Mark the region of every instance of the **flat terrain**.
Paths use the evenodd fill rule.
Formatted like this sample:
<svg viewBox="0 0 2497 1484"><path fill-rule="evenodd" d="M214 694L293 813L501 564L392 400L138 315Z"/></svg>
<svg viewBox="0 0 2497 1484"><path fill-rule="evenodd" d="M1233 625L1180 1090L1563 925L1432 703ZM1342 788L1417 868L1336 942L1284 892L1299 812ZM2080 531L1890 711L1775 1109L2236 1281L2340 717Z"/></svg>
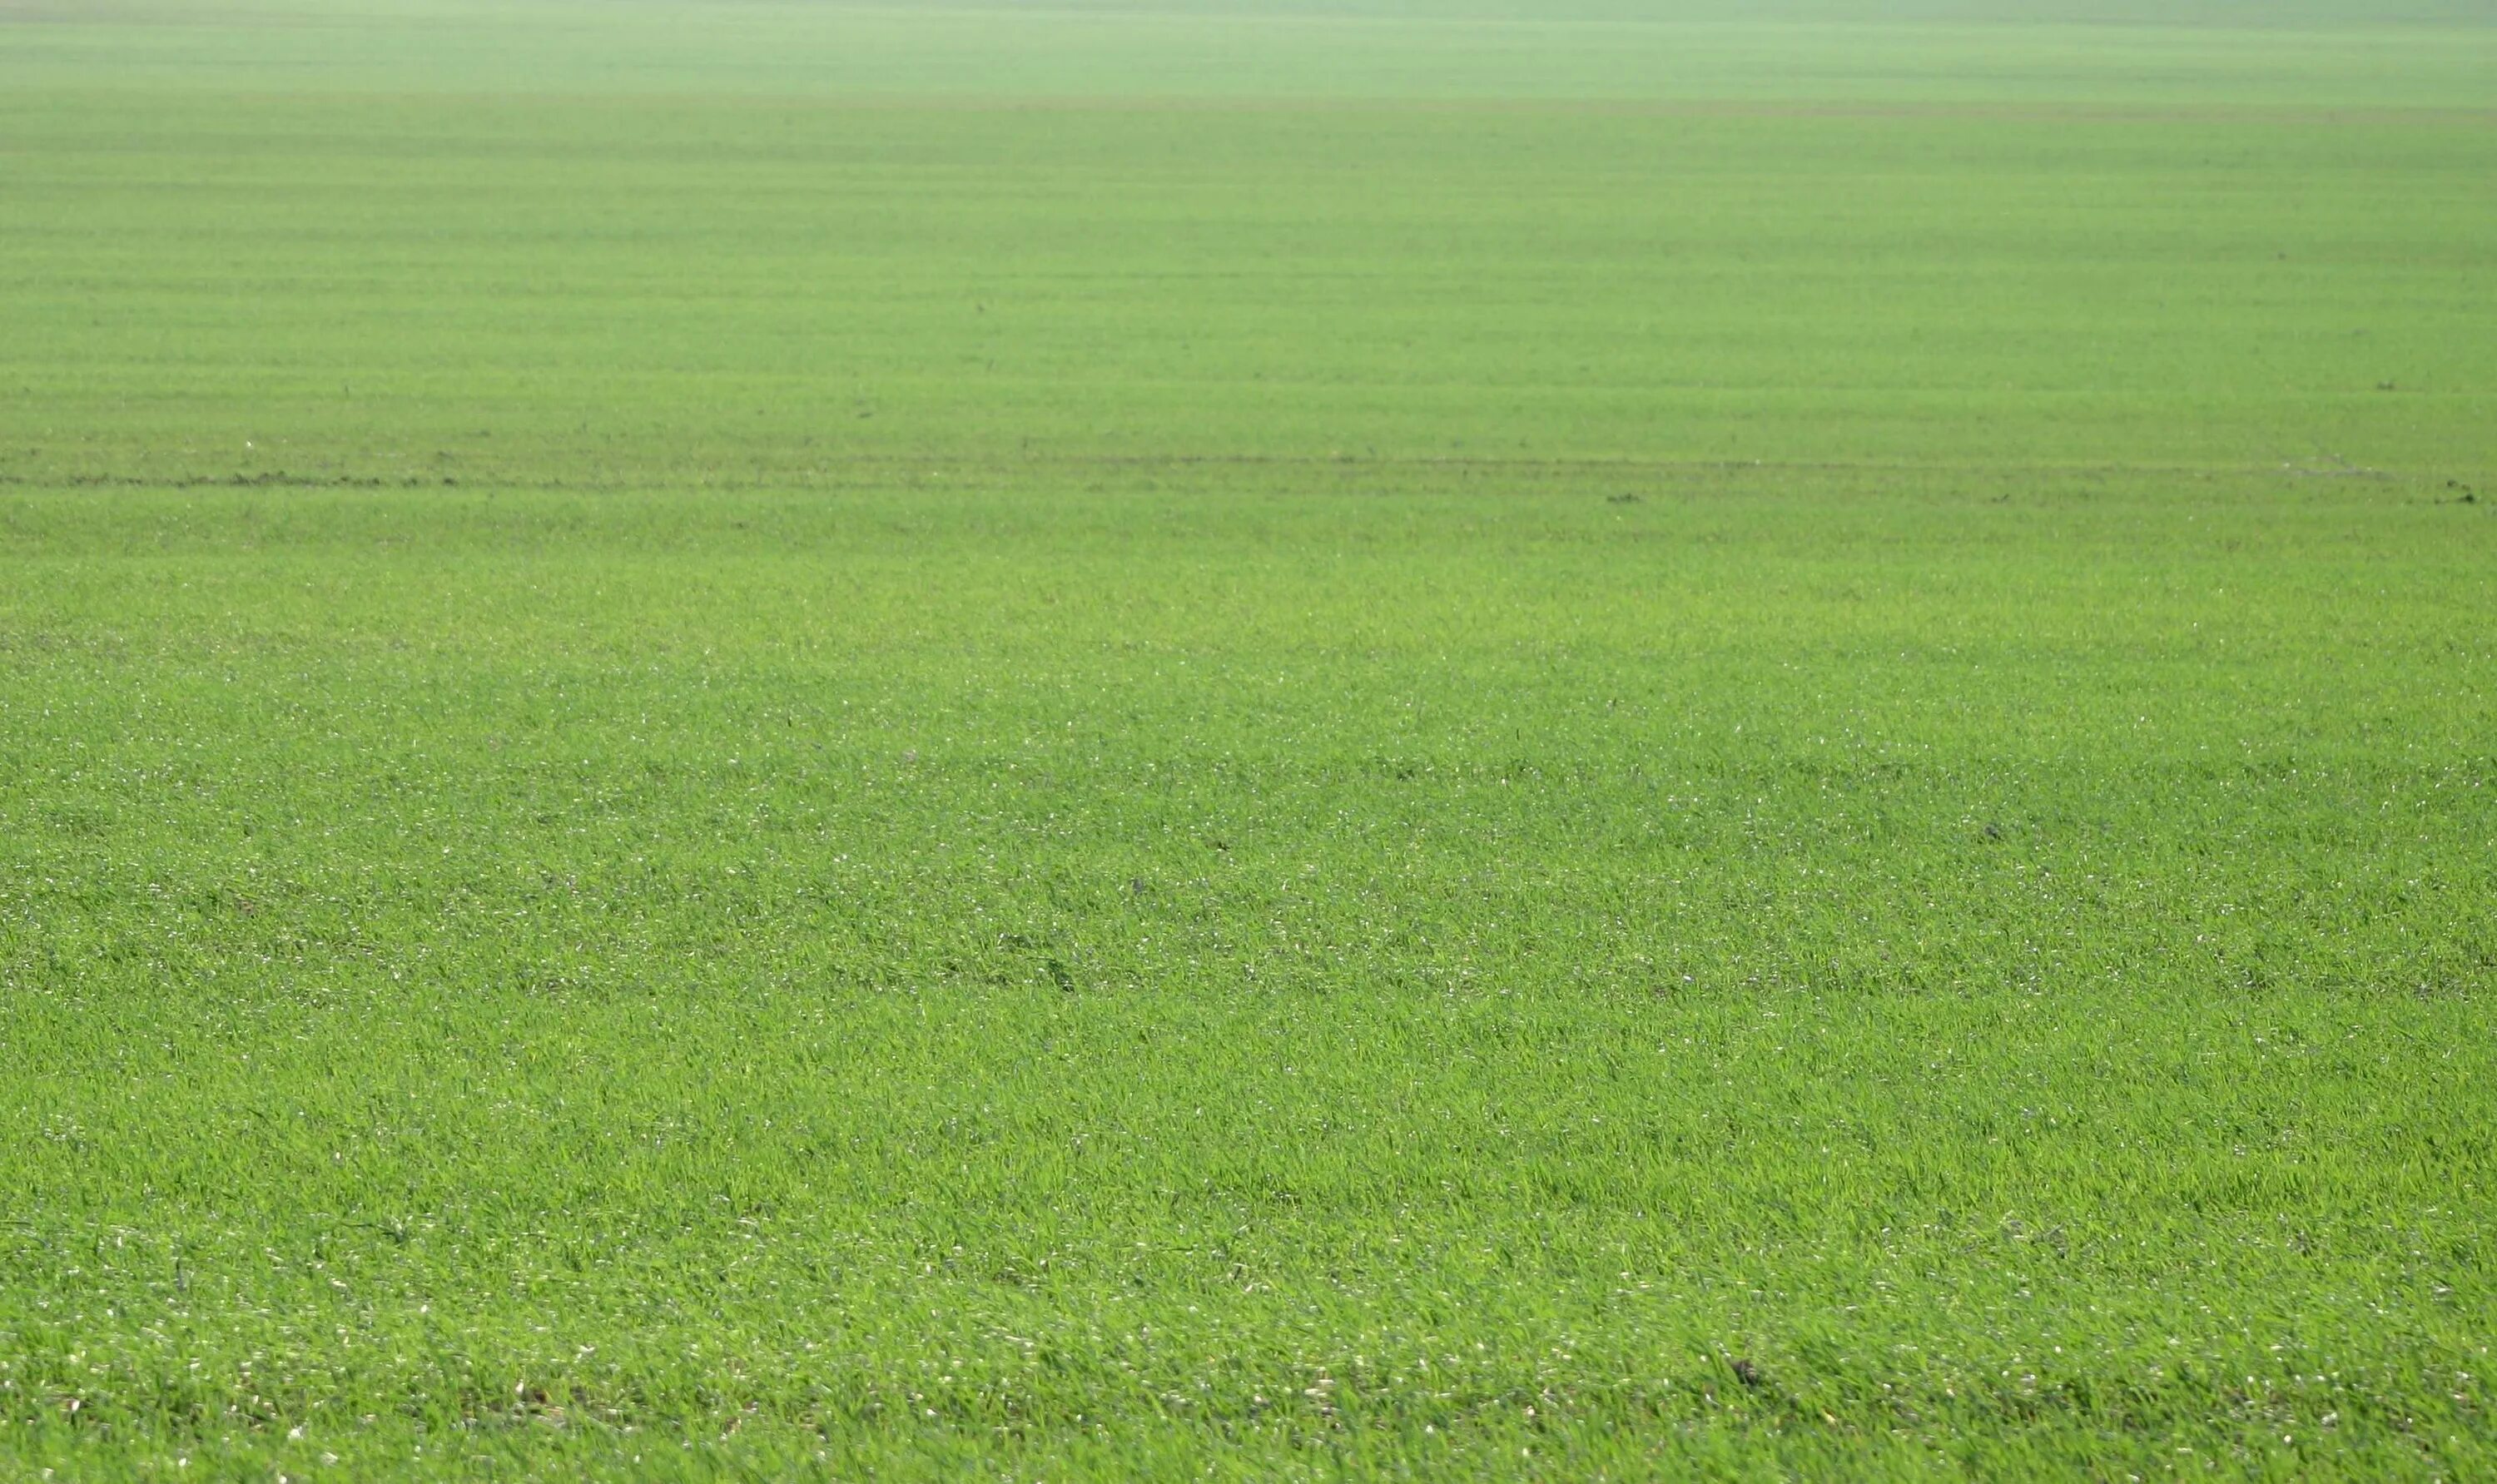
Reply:
<svg viewBox="0 0 2497 1484"><path fill-rule="evenodd" d="M112 1478L1965 1475L2472 1477L2497 1461L2497 25L2465 4L2027 8L1794 5L1769 18L1618 3L1267 8L301 4L0 6L0 1473Z"/></svg>

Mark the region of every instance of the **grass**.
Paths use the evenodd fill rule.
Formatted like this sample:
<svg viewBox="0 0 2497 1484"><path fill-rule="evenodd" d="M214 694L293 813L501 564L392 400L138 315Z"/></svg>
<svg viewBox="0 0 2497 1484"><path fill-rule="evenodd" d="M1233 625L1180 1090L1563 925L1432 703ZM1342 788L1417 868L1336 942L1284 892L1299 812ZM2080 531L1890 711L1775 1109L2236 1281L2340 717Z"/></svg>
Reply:
<svg viewBox="0 0 2497 1484"><path fill-rule="evenodd" d="M67 1477L2336 1475L2466 1477L2489 1469L2497 1031L2497 34L2461 12L2186 11L2181 23L2077 25L1935 8L1927 20L1403 12L901 11L677 5L0 12L0 1471Z"/></svg>

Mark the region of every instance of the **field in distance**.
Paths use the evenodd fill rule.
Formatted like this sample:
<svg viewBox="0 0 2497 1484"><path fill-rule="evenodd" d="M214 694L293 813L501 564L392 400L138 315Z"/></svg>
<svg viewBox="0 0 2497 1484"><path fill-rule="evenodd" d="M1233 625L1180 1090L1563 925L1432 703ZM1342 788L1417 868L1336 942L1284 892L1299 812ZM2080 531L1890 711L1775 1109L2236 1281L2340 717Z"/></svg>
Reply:
<svg viewBox="0 0 2497 1484"><path fill-rule="evenodd" d="M2489 1400L2497 1118L2497 33L2470 7L1790 6L1776 15L1638 6L0 6L0 1470L108 1477L2148 1475L2466 1477L2497 1466Z"/></svg>

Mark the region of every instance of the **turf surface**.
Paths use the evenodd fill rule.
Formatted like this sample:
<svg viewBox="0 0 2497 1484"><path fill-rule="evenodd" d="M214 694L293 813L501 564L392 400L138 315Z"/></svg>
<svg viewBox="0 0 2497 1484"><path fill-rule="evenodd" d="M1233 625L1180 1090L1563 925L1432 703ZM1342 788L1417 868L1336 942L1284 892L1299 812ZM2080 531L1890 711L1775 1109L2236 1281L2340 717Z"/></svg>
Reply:
<svg viewBox="0 0 2497 1484"><path fill-rule="evenodd" d="M1263 13L669 4L0 9L0 1469L79 1476L1777 1474L2443 1474L2489 1470L2497 1027L2497 33L2473 7L1892 12L1318 7Z"/></svg>

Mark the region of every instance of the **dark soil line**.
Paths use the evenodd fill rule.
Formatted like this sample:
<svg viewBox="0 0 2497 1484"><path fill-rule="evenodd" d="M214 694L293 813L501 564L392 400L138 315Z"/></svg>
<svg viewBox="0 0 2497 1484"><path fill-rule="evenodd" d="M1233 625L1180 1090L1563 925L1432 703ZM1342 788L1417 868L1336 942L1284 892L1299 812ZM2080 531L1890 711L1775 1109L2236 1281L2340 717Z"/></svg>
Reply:
<svg viewBox="0 0 2497 1484"><path fill-rule="evenodd" d="M2167 476L2191 478L2355 476L2377 479L2401 479L2403 472L2377 468L2321 471L2269 464L2206 464L2148 462L2022 463L1774 459L1686 459L1291 456L1287 455L1141 455L1137 456L1062 456L1012 458L874 456L781 471L756 471L728 476L657 470L646 477L546 478L480 471L461 476L323 475L269 471L248 473L151 475L126 472L46 475L0 471L0 488L199 489L472 489L604 490L661 488L767 489L839 482L844 474L887 470L995 471L1011 467L1079 471L1090 469L1285 468L1369 471L1405 469L1585 475L1790 473L2021 475L2078 477Z"/></svg>

